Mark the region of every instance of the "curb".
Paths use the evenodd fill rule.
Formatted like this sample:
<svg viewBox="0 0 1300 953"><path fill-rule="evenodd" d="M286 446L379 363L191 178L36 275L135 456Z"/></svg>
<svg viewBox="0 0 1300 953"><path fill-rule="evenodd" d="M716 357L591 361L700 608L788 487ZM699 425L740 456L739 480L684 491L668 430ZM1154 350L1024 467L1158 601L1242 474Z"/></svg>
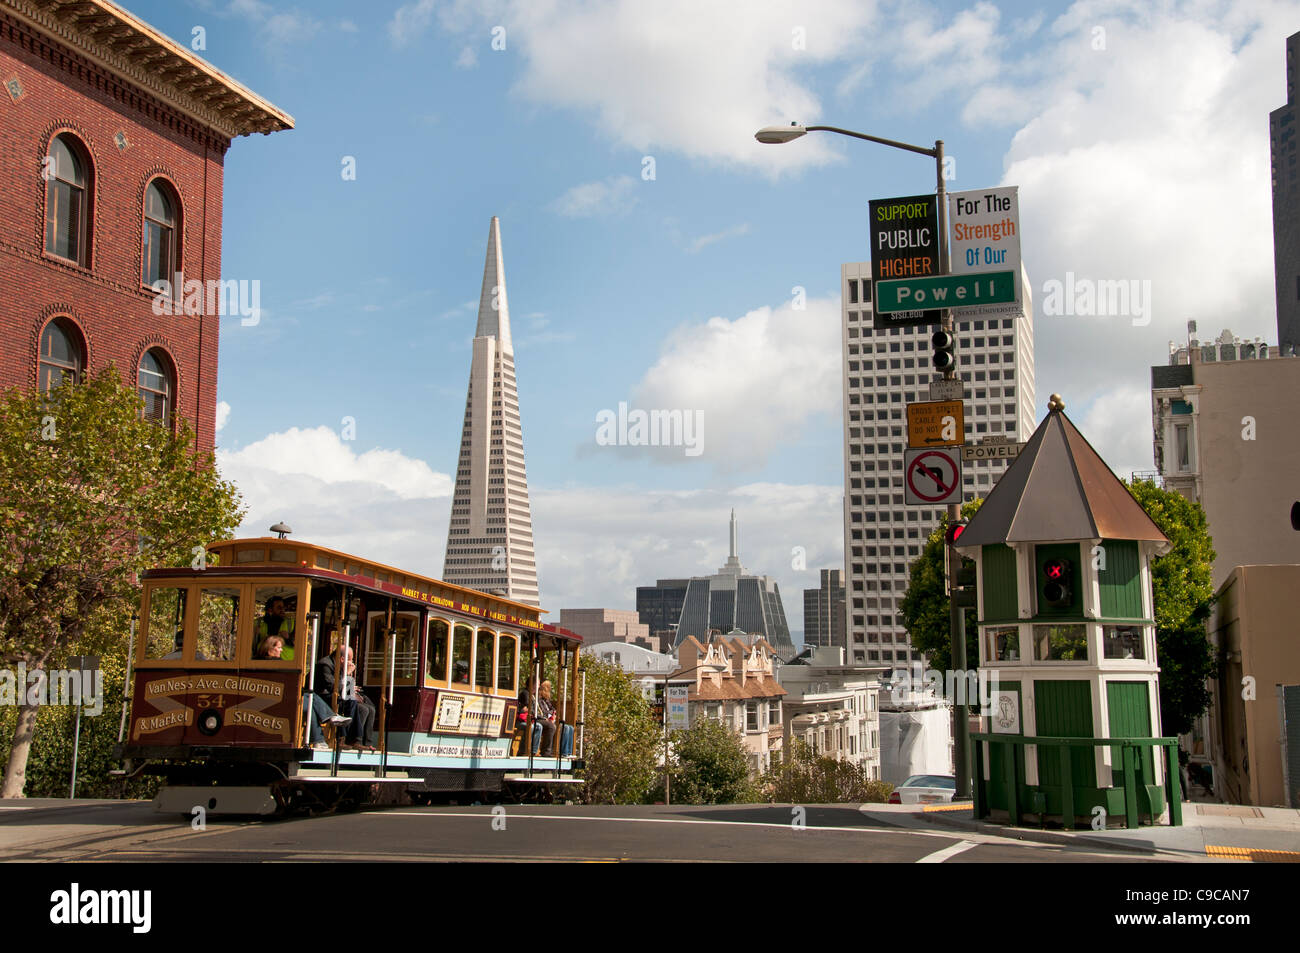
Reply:
<svg viewBox="0 0 1300 953"><path fill-rule="evenodd" d="M1147 844L1139 845L1124 841L1092 836L1086 833L1057 832L996 824L971 818L954 817L951 812L926 812L914 815L938 826L1015 839L1061 846L1084 845L1103 848L1109 851L1121 851L1148 856L1162 851L1196 856L1204 856L1199 848L1195 851L1174 847L1163 847Z"/></svg>

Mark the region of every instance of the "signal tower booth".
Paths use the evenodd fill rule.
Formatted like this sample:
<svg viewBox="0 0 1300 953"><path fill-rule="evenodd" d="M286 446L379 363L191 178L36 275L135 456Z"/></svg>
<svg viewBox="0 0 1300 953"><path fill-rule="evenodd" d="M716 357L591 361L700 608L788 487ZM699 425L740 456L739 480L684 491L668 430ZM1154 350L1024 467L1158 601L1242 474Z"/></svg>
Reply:
<svg viewBox="0 0 1300 953"><path fill-rule="evenodd" d="M974 736L976 813L1018 823L1023 812L1073 828L1080 817L1085 825L1124 817L1135 827L1144 815L1163 820L1172 800L1179 801L1176 740L1160 738L1160 713L1150 560L1170 549L1169 541L1064 413L1060 396L1052 395L1047 415L954 545L960 554L975 560L980 669L988 680L990 704L985 714L987 732ZM1180 807L1174 803L1170 823L1181 823Z"/></svg>

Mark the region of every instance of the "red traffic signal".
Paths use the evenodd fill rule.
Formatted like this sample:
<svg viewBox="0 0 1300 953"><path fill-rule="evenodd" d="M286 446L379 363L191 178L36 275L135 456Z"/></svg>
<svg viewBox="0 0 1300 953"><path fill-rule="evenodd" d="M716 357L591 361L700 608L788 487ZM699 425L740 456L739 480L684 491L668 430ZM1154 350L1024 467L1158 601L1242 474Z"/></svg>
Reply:
<svg viewBox="0 0 1300 953"><path fill-rule="evenodd" d="M1051 559L1042 563L1042 571L1046 581L1042 589L1042 595L1047 605L1056 608L1068 608L1073 606L1074 600L1072 589L1072 564L1066 560Z"/></svg>
<svg viewBox="0 0 1300 953"><path fill-rule="evenodd" d="M947 545L951 546L955 545L966 529L967 524L966 521L957 521L948 525L945 531L945 540Z"/></svg>

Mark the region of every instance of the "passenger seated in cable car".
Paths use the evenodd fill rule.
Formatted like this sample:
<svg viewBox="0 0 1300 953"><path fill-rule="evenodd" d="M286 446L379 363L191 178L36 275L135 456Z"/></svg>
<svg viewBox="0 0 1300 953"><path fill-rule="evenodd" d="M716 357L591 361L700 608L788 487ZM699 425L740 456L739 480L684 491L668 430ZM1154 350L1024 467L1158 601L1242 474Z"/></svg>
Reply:
<svg viewBox="0 0 1300 953"><path fill-rule="evenodd" d="M259 645L255 658L263 660L283 660L283 653L286 647L284 637L277 635L272 635L263 640Z"/></svg>
<svg viewBox="0 0 1300 953"><path fill-rule="evenodd" d="M346 673L342 685L341 697L352 701L353 722L348 731L347 740L353 747L375 750L378 738L375 733L376 707L358 686L355 679L356 663L347 649Z"/></svg>
<svg viewBox="0 0 1300 953"><path fill-rule="evenodd" d="M286 606L284 598L276 596L267 601L263 618L257 620L254 631L255 644L261 645L269 635L278 635L284 638L284 644L281 659L294 660L294 619L290 616L286 616Z"/></svg>

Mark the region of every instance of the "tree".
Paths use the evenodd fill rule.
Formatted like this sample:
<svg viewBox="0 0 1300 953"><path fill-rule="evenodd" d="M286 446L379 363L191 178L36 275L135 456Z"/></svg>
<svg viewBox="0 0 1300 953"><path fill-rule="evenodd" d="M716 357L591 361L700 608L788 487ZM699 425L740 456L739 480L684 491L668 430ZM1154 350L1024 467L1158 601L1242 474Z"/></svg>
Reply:
<svg viewBox="0 0 1300 953"><path fill-rule="evenodd" d="M940 672L952 670L949 599L945 592L945 570L946 546L944 537L948 522L946 517L930 534L920 556L911 564L908 589L899 606L899 620L909 633L913 647L926 654L929 666ZM966 609L967 668L975 668L978 663L978 639L975 609ZM970 520L982 505L984 499L978 498L963 504L961 512L963 519Z"/></svg>
<svg viewBox="0 0 1300 953"><path fill-rule="evenodd" d="M785 758L774 765L764 777L761 783L773 801L795 804L856 803L885 803L894 787L888 783L871 779L860 765L814 754L806 743L794 738Z"/></svg>
<svg viewBox="0 0 1300 953"><path fill-rule="evenodd" d="M707 804L745 803L757 800L757 788L749 773L748 755L741 736L727 725L708 719L700 719L691 728L674 732L671 737L673 764L672 785L673 799L680 803Z"/></svg>
<svg viewBox="0 0 1300 953"><path fill-rule="evenodd" d="M1151 569L1158 661L1160 665L1161 727L1167 736L1190 732L1194 721L1208 708L1211 699L1206 681L1217 676L1217 664L1205 629L1214 603L1212 572L1215 555L1203 508L1174 491L1161 489L1150 480L1138 480L1129 485L1130 491L1172 544L1170 551L1152 561Z"/></svg>
<svg viewBox="0 0 1300 953"><path fill-rule="evenodd" d="M593 658L584 658L582 663L586 671L586 691L584 725L584 755L586 760L584 798L589 803L639 803L644 800L657 778L656 755L661 744L659 727L637 681L618 667Z"/></svg>
<svg viewBox="0 0 1300 953"><path fill-rule="evenodd" d="M126 656L128 632L111 621L128 616L139 597L138 574L156 565L190 565L209 540L230 535L241 519L236 487L219 479L209 454L195 452L193 432L182 418L175 432L141 417L139 398L110 368L91 379L43 394L12 389L0 397L0 664L12 668L22 661L29 670L52 668L70 653ZM24 694L19 701L0 797L21 797L39 708Z"/></svg>

